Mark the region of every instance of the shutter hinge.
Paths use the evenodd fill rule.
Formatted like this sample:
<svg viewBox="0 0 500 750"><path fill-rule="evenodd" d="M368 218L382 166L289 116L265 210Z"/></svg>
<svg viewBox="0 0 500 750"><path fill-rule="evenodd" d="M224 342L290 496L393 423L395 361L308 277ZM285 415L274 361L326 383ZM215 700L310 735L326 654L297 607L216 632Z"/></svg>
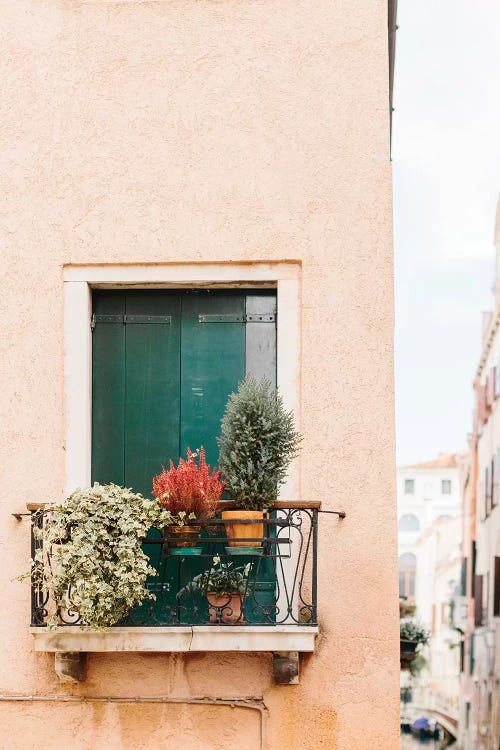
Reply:
<svg viewBox="0 0 500 750"><path fill-rule="evenodd" d="M253 313L245 315L245 322L260 323L272 323L276 321L276 314L259 314Z"/></svg>
<svg viewBox="0 0 500 750"><path fill-rule="evenodd" d="M124 315L124 324L171 324L172 320L172 316L168 315Z"/></svg>
<svg viewBox="0 0 500 750"><path fill-rule="evenodd" d="M237 322L246 323L250 322L255 323L274 323L276 319L276 314L257 314L224 314L220 315L214 314L198 314L198 323L232 323Z"/></svg>

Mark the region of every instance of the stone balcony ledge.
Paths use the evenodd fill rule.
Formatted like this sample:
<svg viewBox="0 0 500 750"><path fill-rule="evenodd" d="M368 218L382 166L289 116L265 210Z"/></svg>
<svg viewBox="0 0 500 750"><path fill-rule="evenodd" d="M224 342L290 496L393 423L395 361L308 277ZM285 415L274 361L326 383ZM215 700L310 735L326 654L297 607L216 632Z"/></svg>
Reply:
<svg viewBox="0 0 500 750"><path fill-rule="evenodd" d="M100 631L94 631L84 627L74 626L60 626L55 629L44 627L31 627L30 631L34 639L34 649L38 652L88 652L217 652L228 651L251 652L279 652L284 651L313 652L319 630L317 626L292 625L260 626L217 625L199 626L154 627L113 627Z"/></svg>

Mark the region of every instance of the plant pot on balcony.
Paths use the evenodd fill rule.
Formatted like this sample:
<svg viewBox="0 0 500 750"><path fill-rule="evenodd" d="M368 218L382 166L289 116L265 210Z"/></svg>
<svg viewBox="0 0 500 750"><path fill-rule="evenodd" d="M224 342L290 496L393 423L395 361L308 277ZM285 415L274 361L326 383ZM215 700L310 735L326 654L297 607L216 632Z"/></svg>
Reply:
<svg viewBox="0 0 500 750"><path fill-rule="evenodd" d="M418 641L410 641L400 639L400 663L401 669L410 669L411 664L417 656L417 648L420 642Z"/></svg>
<svg viewBox="0 0 500 750"><path fill-rule="evenodd" d="M245 624L244 614L242 612L242 603L243 597L238 593L229 593L217 594L214 592L207 592L206 596L209 606L209 621L212 623L232 623Z"/></svg>
<svg viewBox="0 0 500 750"><path fill-rule="evenodd" d="M201 526L197 525L186 525L182 526L174 525L166 527L166 534L169 554L174 555L200 555L202 551L201 547L197 546L201 530Z"/></svg>
<svg viewBox="0 0 500 750"><path fill-rule="evenodd" d="M252 554L253 550L257 555L261 550L262 540L264 536L264 511L252 510L230 510L221 512L221 517L224 522L225 529L228 540L228 547L227 551L231 554ZM257 540L255 541L242 541L240 540L249 537ZM256 523L243 523L240 521L256 521Z"/></svg>
<svg viewBox="0 0 500 750"><path fill-rule="evenodd" d="M410 669L412 663L418 655L417 650L420 645L424 646L428 642L429 634L427 630L416 620L409 618L403 618L400 622L400 663L402 669Z"/></svg>
<svg viewBox="0 0 500 750"><path fill-rule="evenodd" d="M219 467L225 479L225 491L235 510L223 511L222 518L226 526L226 534L229 540L228 552L240 548L245 555L245 548L261 549L264 532L264 511L272 507L277 497L279 487L285 480L289 465L298 453L301 437L295 429L293 414L285 409L283 402L273 383L265 378L259 380L249 374L239 385L237 392L230 395L221 424L221 434L217 439L219 450ZM238 519L251 520L257 523L238 524ZM251 537L259 540L243 542L238 539ZM246 554L259 554L251 551Z"/></svg>
<svg viewBox="0 0 500 750"><path fill-rule="evenodd" d="M153 493L162 508L170 514L170 523L165 530L166 543L165 547L171 555L201 554L202 549L197 545L202 525L215 514L225 486L221 480L219 471L212 471L206 461L203 446L193 453L188 447L186 460L180 458L177 468L170 460L170 469L163 467L162 472L153 478Z"/></svg>

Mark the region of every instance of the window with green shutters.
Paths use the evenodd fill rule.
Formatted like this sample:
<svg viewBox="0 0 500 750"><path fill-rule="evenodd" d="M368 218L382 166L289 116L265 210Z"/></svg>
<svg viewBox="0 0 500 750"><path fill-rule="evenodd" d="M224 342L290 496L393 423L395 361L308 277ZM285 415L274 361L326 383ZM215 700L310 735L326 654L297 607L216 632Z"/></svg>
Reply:
<svg viewBox="0 0 500 750"><path fill-rule="evenodd" d="M154 291L95 291L93 302L93 351L92 480L102 482L113 481L150 496L151 479L169 459L176 460L185 454L187 447L196 448L203 443L209 463L216 464L218 459L216 440L227 399L247 372L276 382L276 296L274 291L216 291L195 290L186 292Z"/></svg>
<svg viewBox="0 0 500 750"><path fill-rule="evenodd" d="M276 290L251 290L161 290L93 291L92 384L92 481L118 483L151 498L152 479L170 459L176 462L190 448L205 447L208 462L215 466L218 461L217 437L227 399L246 373L276 381ZM160 586L163 594L170 591L170 604L175 603L175 593L208 562L187 560L170 561L168 571L163 570L160 583L152 581L150 587ZM271 566L262 563L257 586L274 593L275 577ZM159 554L162 545L148 544L145 548L158 566L168 564Z"/></svg>

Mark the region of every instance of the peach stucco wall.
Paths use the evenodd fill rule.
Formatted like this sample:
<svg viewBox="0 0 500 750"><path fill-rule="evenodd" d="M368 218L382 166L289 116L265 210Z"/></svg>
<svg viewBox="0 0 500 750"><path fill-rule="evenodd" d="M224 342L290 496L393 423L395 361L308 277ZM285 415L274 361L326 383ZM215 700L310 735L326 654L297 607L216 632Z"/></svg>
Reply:
<svg viewBox="0 0 500 750"><path fill-rule="evenodd" d="M11 750L133 748L207 749L236 746L241 750L319 748L346 750L395 750L398 746L398 643L393 412L391 178L389 149L386 0L4 0L0 5L2 89L0 122L2 250L1 327L2 474L0 482L2 571L1 597L2 696L57 697L59 702L0 702L2 734ZM51 654L34 654L28 628L29 593L25 585L11 580L27 567L29 526L10 517L27 502L60 497L64 485L63 270L64 264L279 260L296 259L302 263L301 429L304 434L302 486L304 498L323 500L324 507L347 510L344 522L323 515L320 526L319 590L321 635L314 655L302 658L299 686L273 686L270 654L90 655L86 682L73 688L58 684ZM154 704L61 702L61 697L162 697L180 702ZM254 708L192 705L181 700L201 697L251 700Z"/></svg>

